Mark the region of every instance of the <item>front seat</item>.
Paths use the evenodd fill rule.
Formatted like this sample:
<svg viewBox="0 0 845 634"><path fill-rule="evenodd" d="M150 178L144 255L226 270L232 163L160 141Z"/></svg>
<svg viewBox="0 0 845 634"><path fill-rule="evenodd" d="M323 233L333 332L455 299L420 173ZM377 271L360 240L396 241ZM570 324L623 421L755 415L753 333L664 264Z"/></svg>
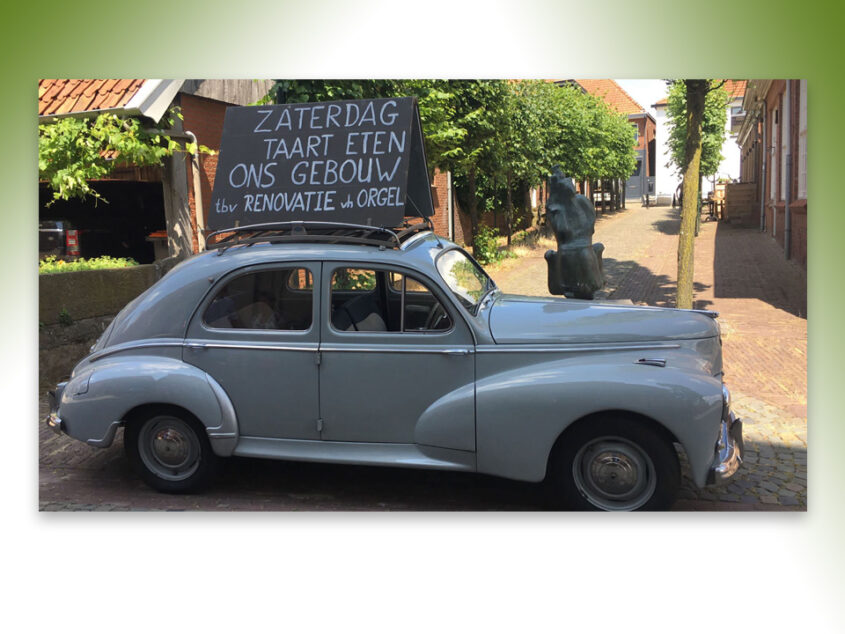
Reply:
<svg viewBox="0 0 845 634"><path fill-rule="evenodd" d="M355 297L348 301L333 312L332 317L332 323L336 329L347 331L359 331L376 332L388 330L373 292Z"/></svg>

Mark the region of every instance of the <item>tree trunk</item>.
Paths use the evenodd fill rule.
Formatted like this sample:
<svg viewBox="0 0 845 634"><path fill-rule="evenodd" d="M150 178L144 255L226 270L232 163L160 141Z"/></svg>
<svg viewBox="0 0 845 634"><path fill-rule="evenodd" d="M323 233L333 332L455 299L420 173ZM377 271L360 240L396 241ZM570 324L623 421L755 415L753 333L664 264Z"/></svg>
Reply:
<svg viewBox="0 0 845 634"><path fill-rule="evenodd" d="M513 216L512 185L512 178L510 170L507 173L507 191L506 220L507 242L507 246L511 245L512 234Z"/></svg>
<svg viewBox="0 0 845 634"><path fill-rule="evenodd" d="M700 168L702 150L701 141L701 129L703 117L705 98L709 85L708 80L685 80L687 96L685 159L686 164L683 174L683 201L678 249L678 281L676 303L677 308L691 309L693 305L694 259L694 243Z"/></svg>
<svg viewBox="0 0 845 634"><path fill-rule="evenodd" d="M608 203L606 200L606 196L607 188L606 179L602 177L601 181L601 190L602 212L603 216L606 212Z"/></svg>
<svg viewBox="0 0 845 634"><path fill-rule="evenodd" d="M469 172L467 179L468 196L469 198L468 202L471 225L471 243L473 247L473 255L475 247L475 241L478 234L479 226L479 217L476 193L476 170L474 166Z"/></svg>
<svg viewBox="0 0 845 634"><path fill-rule="evenodd" d="M523 213L526 214L526 217L531 219L531 226L535 225L534 211L531 202L531 189L526 181L523 181L521 187L522 187L523 201Z"/></svg>

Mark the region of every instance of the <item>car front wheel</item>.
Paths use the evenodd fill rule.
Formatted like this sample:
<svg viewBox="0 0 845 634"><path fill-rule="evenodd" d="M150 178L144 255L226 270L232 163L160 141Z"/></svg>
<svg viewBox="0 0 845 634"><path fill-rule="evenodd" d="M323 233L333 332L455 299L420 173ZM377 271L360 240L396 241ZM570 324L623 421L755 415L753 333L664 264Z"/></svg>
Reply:
<svg viewBox="0 0 845 634"><path fill-rule="evenodd" d="M157 490L168 493L186 493L198 490L210 482L217 469L218 459L212 450L206 433L197 421L177 410L161 409L147 414L128 423L124 437L125 447L130 461L145 483Z"/></svg>
<svg viewBox="0 0 845 634"><path fill-rule="evenodd" d="M585 424L563 438L555 449L549 475L553 505L578 510L630 511L642 510L666 510L675 502L680 483L680 467L677 454L671 443L638 421L623 419L602 419Z"/></svg>

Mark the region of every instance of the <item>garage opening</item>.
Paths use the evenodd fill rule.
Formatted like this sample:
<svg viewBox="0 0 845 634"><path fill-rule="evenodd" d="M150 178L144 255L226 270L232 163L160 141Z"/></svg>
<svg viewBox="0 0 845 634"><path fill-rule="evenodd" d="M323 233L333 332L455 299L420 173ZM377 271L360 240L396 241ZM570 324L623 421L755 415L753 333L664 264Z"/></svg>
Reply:
<svg viewBox="0 0 845 634"><path fill-rule="evenodd" d="M39 184L39 221L65 221L73 228L78 230L80 256L86 258L104 255L115 257L130 257L142 264L152 263L155 259L154 242L163 242L166 250L166 225L162 182L98 181L92 185L109 203L102 202L90 197L84 201L76 200L65 201L59 200L47 207L52 198L52 192L45 183ZM157 233L159 237L150 236Z"/></svg>

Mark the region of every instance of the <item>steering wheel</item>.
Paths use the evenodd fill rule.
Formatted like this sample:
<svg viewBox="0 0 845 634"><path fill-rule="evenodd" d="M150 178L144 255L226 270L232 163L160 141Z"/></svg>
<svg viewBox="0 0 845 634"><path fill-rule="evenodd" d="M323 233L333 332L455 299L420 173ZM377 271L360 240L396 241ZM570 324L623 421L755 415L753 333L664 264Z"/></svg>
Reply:
<svg viewBox="0 0 845 634"><path fill-rule="evenodd" d="M436 302L430 310L427 316L424 329L427 330L437 330L443 318L448 320L448 315L439 302Z"/></svg>

